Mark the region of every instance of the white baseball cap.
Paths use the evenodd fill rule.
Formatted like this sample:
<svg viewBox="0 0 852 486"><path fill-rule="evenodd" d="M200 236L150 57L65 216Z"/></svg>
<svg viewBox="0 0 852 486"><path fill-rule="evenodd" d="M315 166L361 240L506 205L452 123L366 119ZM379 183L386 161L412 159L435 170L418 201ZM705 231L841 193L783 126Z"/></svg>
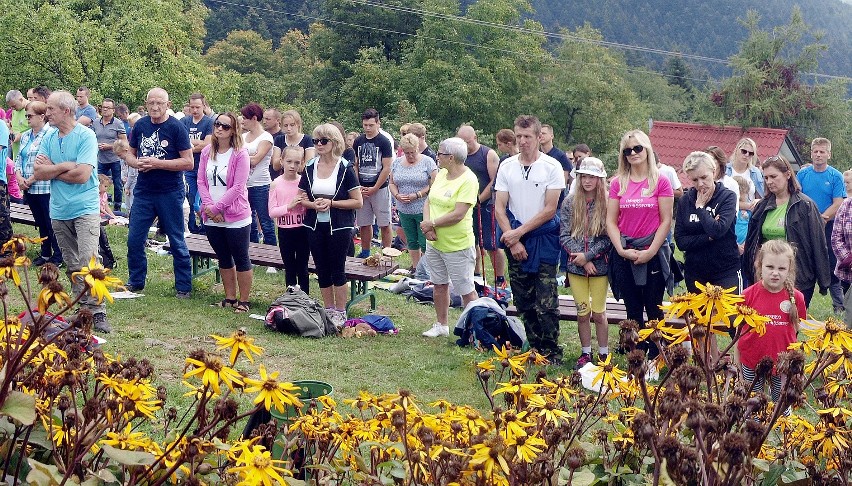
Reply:
<svg viewBox="0 0 852 486"><path fill-rule="evenodd" d="M584 174L602 178L607 178L607 173L605 169L604 164L600 159L593 157L586 157L581 162L579 167L576 171L576 174Z"/></svg>

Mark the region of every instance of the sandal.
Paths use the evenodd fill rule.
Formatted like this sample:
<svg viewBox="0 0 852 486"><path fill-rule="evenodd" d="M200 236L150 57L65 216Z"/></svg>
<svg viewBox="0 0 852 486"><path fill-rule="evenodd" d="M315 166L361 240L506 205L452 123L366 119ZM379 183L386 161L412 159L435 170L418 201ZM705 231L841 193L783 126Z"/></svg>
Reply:
<svg viewBox="0 0 852 486"><path fill-rule="evenodd" d="M237 299L227 299L227 298L222 300L222 301L218 303L214 303L210 304L211 307L230 308L235 307L237 304Z"/></svg>
<svg viewBox="0 0 852 486"><path fill-rule="evenodd" d="M236 305L234 305L234 313L238 314L245 313L249 312L249 302L247 301L238 301Z"/></svg>

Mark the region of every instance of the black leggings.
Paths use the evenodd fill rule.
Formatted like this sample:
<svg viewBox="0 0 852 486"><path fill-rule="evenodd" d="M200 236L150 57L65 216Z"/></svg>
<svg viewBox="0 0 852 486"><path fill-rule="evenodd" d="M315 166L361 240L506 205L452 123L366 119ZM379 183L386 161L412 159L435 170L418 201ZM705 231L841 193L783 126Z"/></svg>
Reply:
<svg viewBox="0 0 852 486"><path fill-rule="evenodd" d="M317 223L315 230L308 232L310 248L316 269L317 278L320 288L327 288L333 286L344 286L346 282L345 265L349 242L352 238L351 230L343 229L332 232L329 223Z"/></svg>
<svg viewBox="0 0 852 486"><path fill-rule="evenodd" d="M285 281L288 286L298 285L304 292L309 293L309 284L308 261L310 250L308 239L308 228L303 226L289 228L278 228L278 243L282 259L285 269Z"/></svg>
<svg viewBox="0 0 852 486"><path fill-rule="evenodd" d="M220 269L230 269L236 266L236 270L240 272L248 271L252 269L252 265L250 260L248 251L251 226L247 225L239 228L228 228L216 226L205 225L205 230L207 238L218 259L218 265Z"/></svg>

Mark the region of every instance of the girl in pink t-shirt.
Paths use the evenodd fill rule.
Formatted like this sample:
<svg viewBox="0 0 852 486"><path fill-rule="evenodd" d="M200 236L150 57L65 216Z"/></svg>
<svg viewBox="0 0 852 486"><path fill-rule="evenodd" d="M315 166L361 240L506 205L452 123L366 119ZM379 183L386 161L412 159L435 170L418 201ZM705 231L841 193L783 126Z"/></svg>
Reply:
<svg viewBox="0 0 852 486"><path fill-rule="evenodd" d="M10 202L21 204L24 204L23 195L19 186L15 172L15 166L13 160L7 157L6 163L7 191Z"/></svg>
<svg viewBox="0 0 852 486"><path fill-rule="evenodd" d="M624 299L627 318L634 320L642 326L645 321L643 314L647 314L648 319L663 319L663 313L659 307L671 278L669 263L671 250L666 239L671 225L674 200L672 187L668 179L659 174L654 153L648 136L640 130L631 130L622 137L620 144L618 169L611 184L607 206L607 232L613 244L610 278L614 297ZM651 347L651 356L656 356L656 349Z"/></svg>
<svg viewBox="0 0 852 486"><path fill-rule="evenodd" d="M305 212L305 207L301 204L304 196L300 195L298 187L301 178L299 174L302 164L304 149L299 146L286 146L281 153L281 165L282 173L272 183L270 188L268 208L270 217L274 218L278 227L278 243L285 269L285 281L288 286L297 285L308 294L309 288L308 259L309 255L308 228L302 225Z"/></svg>
<svg viewBox="0 0 852 486"><path fill-rule="evenodd" d="M764 378L755 376L755 369L762 358L769 357L775 363L779 354L786 351L789 345L797 340L799 317L807 312L803 294L794 288L796 270L794 250L790 244L783 240L769 240L762 245L756 259L756 275L758 282L744 290L745 304L772 320L766 326L766 333L761 336L745 326L741 327L742 336L737 343L742 374L745 381L754 383L753 390L762 391L764 387ZM773 401L779 401L781 390L781 377L773 372L770 377L770 388Z"/></svg>

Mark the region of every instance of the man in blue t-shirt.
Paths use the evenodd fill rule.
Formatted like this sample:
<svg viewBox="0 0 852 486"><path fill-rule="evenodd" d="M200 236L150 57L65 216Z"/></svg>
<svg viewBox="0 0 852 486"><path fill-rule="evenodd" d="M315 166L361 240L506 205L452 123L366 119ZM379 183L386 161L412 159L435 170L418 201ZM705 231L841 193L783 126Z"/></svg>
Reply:
<svg viewBox="0 0 852 486"><path fill-rule="evenodd" d="M802 187L802 191L815 202L825 223L825 229L826 241L830 241L835 215L843 200L847 196L842 173L827 164L831 157L831 142L824 138L815 138L811 144L811 153L812 165L798 172L797 177ZM828 253L830 267L832 271L832 278L829 290L831 294L834 312L838 313L844 311L842 287L839 280L833 271L836 265L836 256L830 247Z"/></svg>
<svg viewBox="0 0 852 486"><path fill-rule="evenodd" d="M131 149L126 161L129 166L138 169L139 173L134 192L133 208L130 214L128 237L128 263L129 277L126 287L133 292L144 288L147 274L147 259L145 251L145 242L150 228L155 218L159 218L163 230L169 238L175 277L176 297L183 299L191 297L191 261L184 237L183 205L185 194L183 172L193 169L192 147L186 127L179 121L166 113L170 106L169 94L163 88L153 88L147 93L146 106L149 115L142 118L134 125L129 142Z"/></svg>
<svg viewBox="0 0 852 486"><path fill-rule="evenodd" d="M92 123L98 118L97 110L89 103L90 91L86 86L81 86L77 91L76 100L77 98L77 106L75 110L75 120L87 127L91 127Z"/></svg>
<svg viewBox="0 0 852 486"><path fill-rule="evenodd" d="M98 146L95 133L76 121L74 112L76 101L70 92L60 90L52 93L48 99L46 113L48 122L57 129L44 136L35 161L34 170L34 179L50 181L51 191L49 210L52 225L75 296L86 291L85 283L81 277L72 278L73 273L79 271L98 255L100 229L99 186L96 168L98 161ZM95 330L106 333L111 332L111 327L107 321L103 302L99 303L88 293L81 301L81 306L91 309Z"/></svg>
<svg viewBox="0 0 852 486"><path fill-rule="evenodd" d="M184 175L188 190L187 199L191 207L188 222L188 230L195 234L203 233L203 226L198 224L195 216L200 209L200 199L198 194L197 173L200 162L200 153L211 141L213 130L213 119L204 115L205 97L200 93L192 93L189 98L189 108L190 114L180 120L187 129L192 147L194 166L192 170L186 171Z"/></svg>

